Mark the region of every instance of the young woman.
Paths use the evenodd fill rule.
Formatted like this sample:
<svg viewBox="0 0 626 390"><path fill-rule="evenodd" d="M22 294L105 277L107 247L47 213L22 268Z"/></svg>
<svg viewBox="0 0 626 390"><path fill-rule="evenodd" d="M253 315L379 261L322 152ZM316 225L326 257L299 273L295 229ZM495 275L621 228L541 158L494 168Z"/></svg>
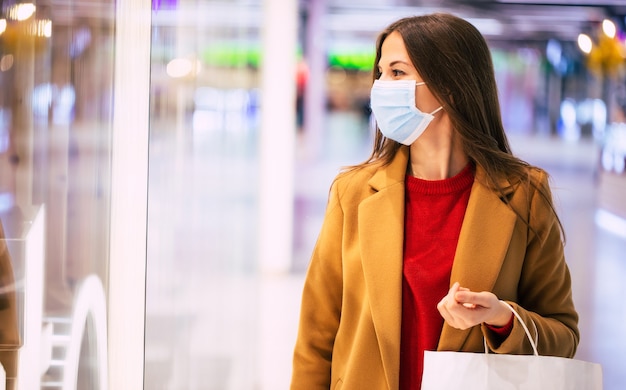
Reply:
<svg viewBox="0 0 626 390"><path fill-rule="evenodd" d="M513 156L503 129L490 50L480 32L467 21L449 14L431 14L398 20L381 33L377 42L371 105L378 127L372 155L367 161L340 174L332 185L323 226L308 269L303 292L300 323L293 364L292 389L420 389L424 350L484 351L484 339L493 353L526 354L533 352L522 327L502 301L510 303L532 330L535 323L540 354L573 357L579 341L578 318L572 299L570 274L564 257L561 225L553 207L547 173Z"/></svg>

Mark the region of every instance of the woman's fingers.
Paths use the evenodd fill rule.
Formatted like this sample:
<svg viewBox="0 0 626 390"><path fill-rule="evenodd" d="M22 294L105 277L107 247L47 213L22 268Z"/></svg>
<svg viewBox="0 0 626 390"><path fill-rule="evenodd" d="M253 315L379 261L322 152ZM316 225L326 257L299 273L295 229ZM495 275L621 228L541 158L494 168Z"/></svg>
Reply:
<svg viewBox="0 0 626 390"><path fill-rule="evenodd" d="M468 290L460 291L455 294L455 299L459 302L466 304L470 305L473 307L477 307L490 308L498 304L498 298L493 294L489 292L472 292Z"/></svg>
<svg viewBox="0 0 626 390"><path fill-rule="evenodd" d="M450 325L459 329L466 329L481 323L493 316L493 308L497 309L498 299L495 295L489 292L482 292L478 293L470 291L468 288L462 287L457 283L454 283L445 297L438 303L437 307L444 320Z"/></svg>

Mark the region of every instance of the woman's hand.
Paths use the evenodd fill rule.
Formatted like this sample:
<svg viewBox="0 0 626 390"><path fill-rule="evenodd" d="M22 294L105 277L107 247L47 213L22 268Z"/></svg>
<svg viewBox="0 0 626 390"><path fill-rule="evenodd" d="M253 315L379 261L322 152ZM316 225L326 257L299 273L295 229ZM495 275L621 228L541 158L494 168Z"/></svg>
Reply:
<svg viewBox="0 0 626 390"><path fill-rule="evenodd" d="M491 326L504 326L508 324L512 315L511 311L499 300L497 296L490 292L473 292L466 288L460 286L456 281L444 298L438 303L437 307L440 313L448 324L455 328L464 330L479 324L485 323Z"/></svg>

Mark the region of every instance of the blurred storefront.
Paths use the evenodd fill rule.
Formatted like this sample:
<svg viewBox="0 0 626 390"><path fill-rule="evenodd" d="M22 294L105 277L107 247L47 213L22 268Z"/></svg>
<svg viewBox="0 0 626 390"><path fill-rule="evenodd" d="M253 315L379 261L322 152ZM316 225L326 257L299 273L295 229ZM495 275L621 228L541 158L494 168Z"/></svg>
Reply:
<svg viewBox="0 0 626 390"><path fill-rule="evenodd" d="M305 270L324 208L329 184L339 167L366 160L371 136L369 97L376 34L389 22L404 15L442 10L464 13L483 31L492 48L505 126L515 137L537 137L565 144L594 140L586 152L599 150L610 107L602 82L587 66L585 54L577 47L576 36L610 15L597 7L524 7L516 3L514 12L468 8L477 1L425 1L412 8L410 2L361 1L358 5L330 0L300 2L297 16L285 9L281 21L298 20L297 42L285 38L280 45L292 51L297 66L280 67L266 45L267 2L180 1L161 4L153 11L152 28L151 106L149 204L146 327L146 385L151 388L254 388L286 388L288 378L290 350L281 350L293 335L280 326L295 314L279 311L285 301L297 298L276 296L265 288L287 271L298 276ZM280 187L272 187L263 177L265 148L263 138L274 131L271 143L281 151L284 163L294 163L293 179L286 172ZM268 108L268 90L275 88L265 71L280 79L293 80L294 101L285 101L269 123L264 122L263 111ZM293 211L293 221L285 231L284 219L265 215L263 193L268 187L276 194L291 194L278 208ZM277 122L291 110L298 112L291 125ZM290 126L296 138L292 139L275 126ZM278 261L287 246L291 261ZM276 256L267 262L265 247ZM538 157L539 151L530 149L528 158ZM276 300L267 305L267 295Z"/></svg>
<svg viewBox="0 0 626 390"><path fill-rule="evenodd" d="M611 81L595 72L591 61L571 38L571 26L590 35L615 8L595 6L561 8L536 4L504 12L507 1L448 1L227 0L44 0L31 2L8 0L0 1L0 213L0 361L21 389L266 389L284 388L291 357L278 346L290 346L293 329L285 329L283 319L297 314L280 312L280 302L294 303L299 297L279 293L276 285L284 275L302 276L320 224L330 182L340 167L367 159L372 132L369 97L376 34L391 21L410 14L449 10L472 20L486 36L492 48L505 126L512 135L545 137L565 142L592 140L599 153L597 172L599 205L612 216L626 220L625 191L626 127L623 60L618 58ZM617 19L615 41L624 45L624 18ZM534 22L546 31L530 31ZM557 24L554 15L566 15Z"/></svg>
<svg viewBox="0 0 626 390"><path fill-rule="evenodd" d="M597 139L600 146L600 156L598 164L598 199L600 210L598 221L626 233L626 204L621 197L626 191L626 66L625 62L626 54L626 33L623 26L617 25L609 20L605 20L588 35L584 34L579 39L579 45L586 54L586 63L591 73L602 83L602 101L608 105L606 119L602 121L598 131L593 131L593 136Z"/></svg>

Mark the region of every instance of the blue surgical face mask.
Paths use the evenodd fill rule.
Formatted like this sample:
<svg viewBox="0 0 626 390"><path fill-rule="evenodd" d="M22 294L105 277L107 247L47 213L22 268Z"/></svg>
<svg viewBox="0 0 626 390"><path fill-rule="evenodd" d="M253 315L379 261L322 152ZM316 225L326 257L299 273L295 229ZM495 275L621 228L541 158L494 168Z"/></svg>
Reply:
<svg viewBox="0 0 626 390"><path fill-rule="evenodd" d="M405 145L410 145L424 132L428 125L434 118L434 114L444 107L440 107L430 113L425 113L416 108L415 101L415 89L416 85L424 85L424 82L417 82L414 80L395 80L389 81L375 80L371 90L370 103L372 111L376 119L379 128L384 136Z"/></svg>

